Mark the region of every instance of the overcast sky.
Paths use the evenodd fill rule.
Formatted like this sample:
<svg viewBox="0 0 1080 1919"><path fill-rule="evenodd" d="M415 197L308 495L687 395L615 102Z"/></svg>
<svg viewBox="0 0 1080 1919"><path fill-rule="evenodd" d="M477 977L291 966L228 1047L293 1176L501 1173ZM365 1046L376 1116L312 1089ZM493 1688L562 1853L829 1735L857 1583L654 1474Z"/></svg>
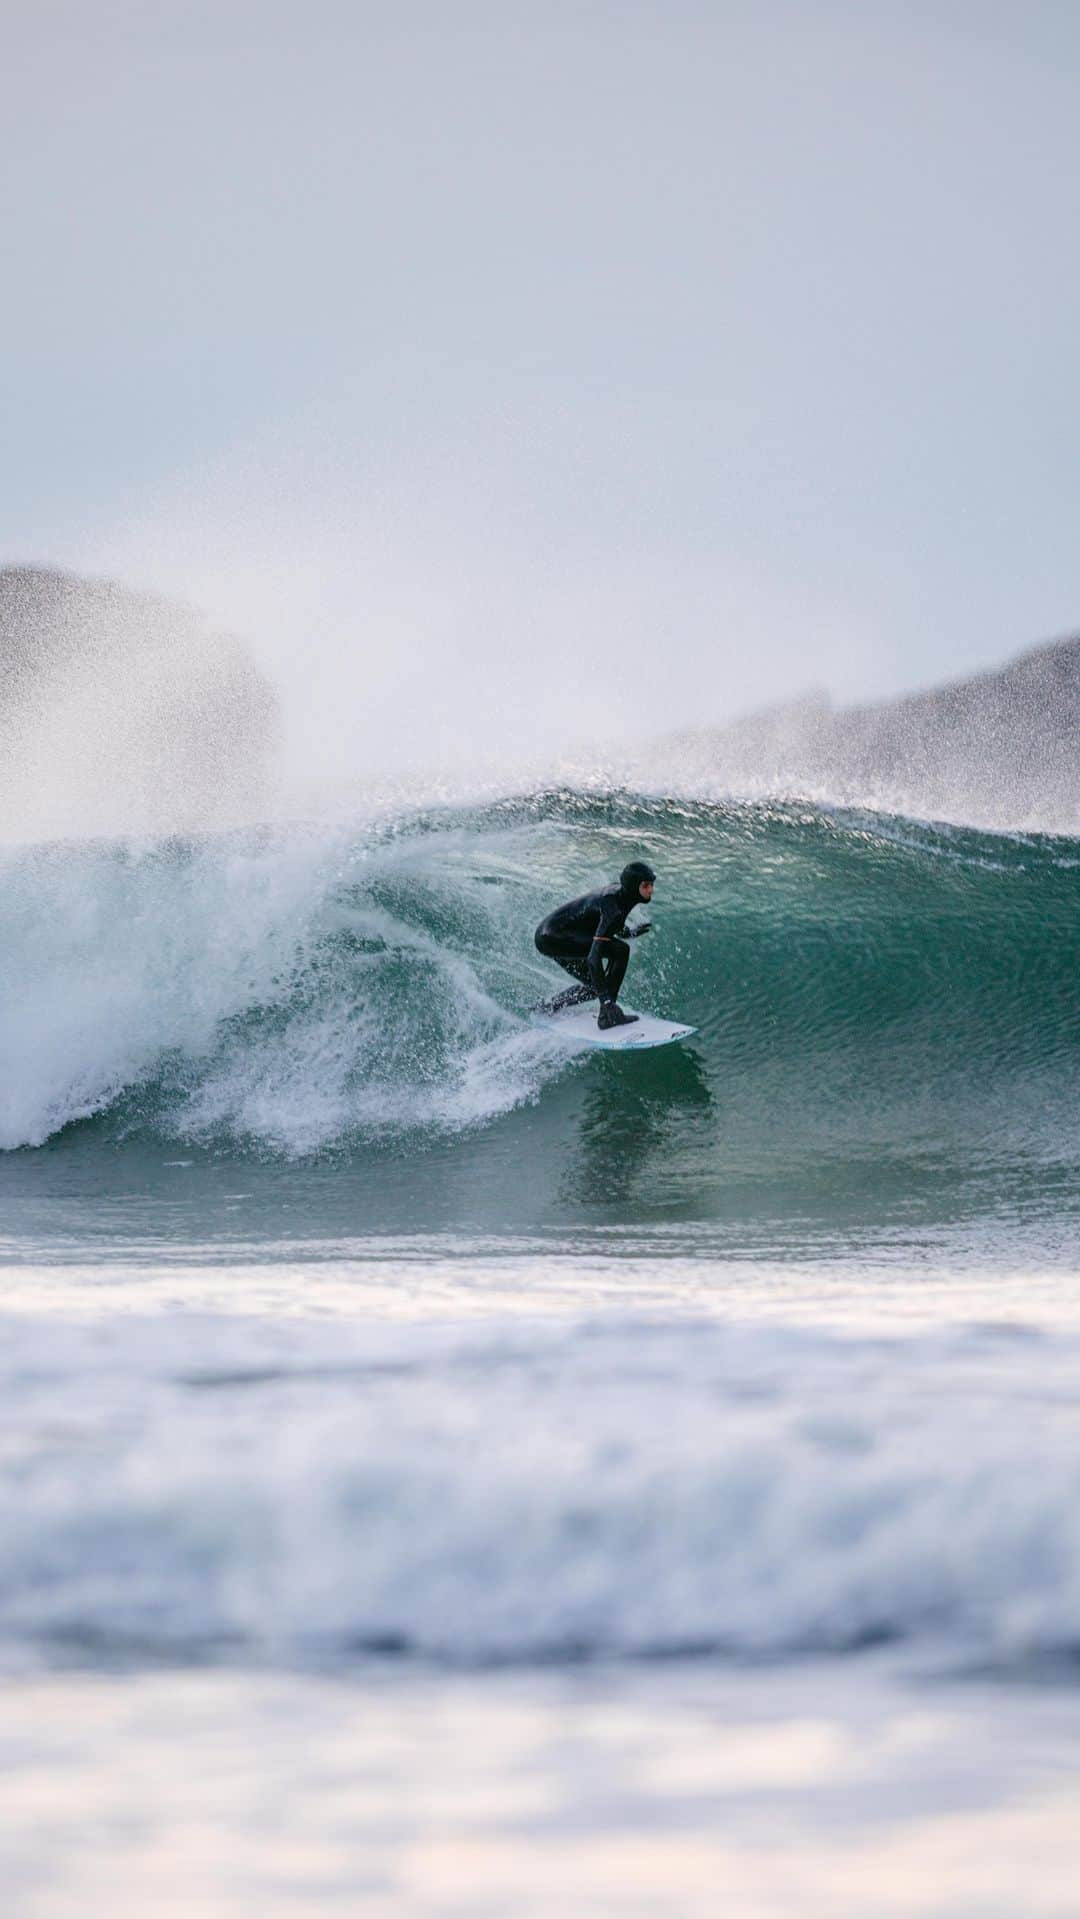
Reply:
<svg viewBox="0 0 1080 1919"><path fill-rule="evenodd" d="M350 0L84 0L8 3L4 25L1 559L47 562L177 591L247 634L289 685L295 742L330 768L393 755L405 716L420 751L469 746L487 729L516 745L715 718L809 685L860 698L965 671L1080 624L1080 261L1080 8L1071 0L618 0Z"/></svg>

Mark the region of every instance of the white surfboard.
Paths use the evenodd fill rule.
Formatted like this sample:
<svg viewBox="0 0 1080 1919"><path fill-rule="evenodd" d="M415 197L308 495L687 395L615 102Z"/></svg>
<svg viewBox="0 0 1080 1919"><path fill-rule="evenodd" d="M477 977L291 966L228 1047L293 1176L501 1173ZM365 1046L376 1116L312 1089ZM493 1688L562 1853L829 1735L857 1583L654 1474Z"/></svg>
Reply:
<svg viewBox="0 0 1080 1919"><path fill-rule="evenodd" d="M592 1001L551 1014L538 1011L530 1015L531 1023L569 1046L578 1047L590 1046L613 1051L636 1051L665 1045L685 1038L696 1032L696 1028L640 1013L634 1023L602 1030L597 1027L597 1003Z"/></svg>

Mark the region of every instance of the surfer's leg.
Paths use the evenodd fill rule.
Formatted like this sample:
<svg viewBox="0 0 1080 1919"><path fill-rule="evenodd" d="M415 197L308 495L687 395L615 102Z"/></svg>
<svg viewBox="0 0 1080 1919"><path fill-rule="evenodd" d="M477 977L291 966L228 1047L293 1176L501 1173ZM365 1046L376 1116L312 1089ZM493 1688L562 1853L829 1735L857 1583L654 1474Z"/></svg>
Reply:
<svg viewBox="0 0 1080 1919"><path fill-rule="evenodd" d="M637 1015L625 1013L617 1004L617 996L624 978L629 955L628 942L614 936L608 943L608 951L605 961L605 989L601 996L601 1003L597 1023L601 1030L637 1022Z"/></svg>
<svg viewBox="0 0 1080 1919"><path fill-rule="evenodd" d="M553 1014L570 1007L582 1004L596 997L591 986L577 985L541 1002L534 1010L548 1014Z"/></svg>
<svg viewBox="0 0 1080 1919"><path fill-rule="evenodd" d="M629 944L621 938L613 937L608 943L609 950L606 959L605 993L603 997L610 1002L616 1001L622 985L629 957Z"/></svg>
<svg viewBox="0 0 1080 1919"><path fill-rule="evenodd" d="M547 1013L553 1013L572 1005L580 1004L595 998L596 994L588 973L587 960L591 944L589 940L569 935L538 934L535 941L538 951L554 960L579 983L572 988L541 1003L535 1010Z"/></svg>

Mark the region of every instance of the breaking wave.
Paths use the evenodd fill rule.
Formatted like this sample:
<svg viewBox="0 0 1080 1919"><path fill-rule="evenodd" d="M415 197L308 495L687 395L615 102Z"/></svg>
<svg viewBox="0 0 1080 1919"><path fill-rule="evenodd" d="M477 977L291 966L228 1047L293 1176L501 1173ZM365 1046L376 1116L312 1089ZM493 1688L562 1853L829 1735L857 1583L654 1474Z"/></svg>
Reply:
<svg viewBox="0 0 1080 1919"><path fill-rule="evenodd" d="M532 927L552 903L645 851L659 870L655 937L635 950L627 999L697 1024L700 1071L725 1087L727 1151L736 1158L778 1138L916 1154L962 1136L1058 1159L1071 1152L1079 1113L1074 1070L1080 1022L1080 844L1070 839L992 834L852 811L556 791L474 807L407 813L364 826L271 828L184 840L55 844L4 852L0 877L0 1146L36 1147L81 1122L121 1142L150 1134L287 1159L483 1128L543 1094L569 1063L525 1022L528 1006L554 982L532 947ZM633 1062L639 1087L664 1068L654 1056Z"/></svg>

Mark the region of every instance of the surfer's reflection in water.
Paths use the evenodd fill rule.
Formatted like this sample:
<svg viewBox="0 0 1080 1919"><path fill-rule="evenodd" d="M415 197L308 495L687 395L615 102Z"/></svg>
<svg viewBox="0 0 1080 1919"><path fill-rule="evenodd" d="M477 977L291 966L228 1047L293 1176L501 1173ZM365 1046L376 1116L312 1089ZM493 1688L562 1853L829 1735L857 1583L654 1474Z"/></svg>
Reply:
<svg viewBox="0 0 1080 1919"><path fill-rule="evenodd" d="M637 859L626 864L617 883L575 898L552 910L536 929L535 942L538 952L555 960L579 984L546 1001L536 1010L551 1014L592 999L599 1000L598 1025L602 1030L633 1023L638 1016L625 1013L617 1004L629 957L628 941L650 931L650 922L626 930L625 922L631 911L652 899L656 874L646 862Z"/></svg>
<svg viewBox="0 0 1080 1919"><path fill-rule="evenodd" d="M685 1203L694 1211L698 1202L687 1198L700 1174L701 1157L711 1162L714 1152L715 1126L714 1100L705 1071L691 1047L673 1047L632 1056L591 1055L587 1063L589 1082L584 1098L577 1144L562 1182L563 1201L610 1209L624 1221L628 1204L642 1211L678 1212Z"/></svg>

